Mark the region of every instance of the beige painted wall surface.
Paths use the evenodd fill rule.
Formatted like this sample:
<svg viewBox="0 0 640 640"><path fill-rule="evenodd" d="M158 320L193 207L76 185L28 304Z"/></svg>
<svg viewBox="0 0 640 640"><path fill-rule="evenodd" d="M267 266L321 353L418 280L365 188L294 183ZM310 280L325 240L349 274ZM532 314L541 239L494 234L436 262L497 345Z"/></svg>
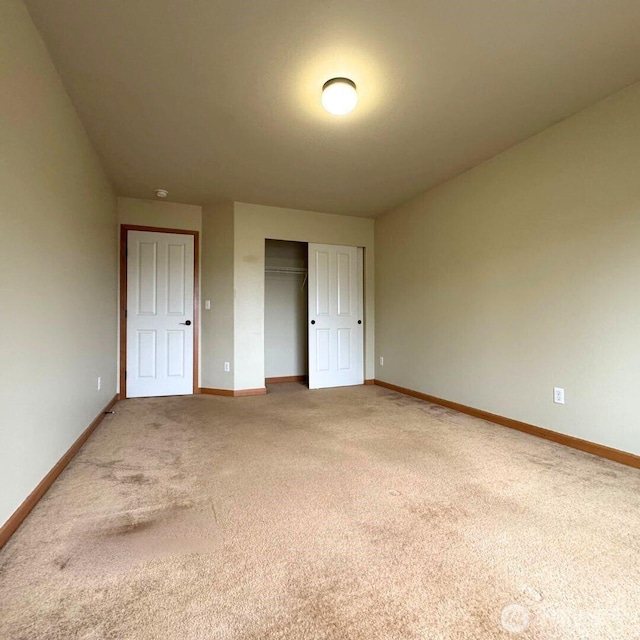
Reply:
<svg viewBox="0 0 640 640"><path fill-rule="evenodd" d="M376 220L376 355L384 357L384 367L377 366L377 378L429 394L640 455L640 419L638 411L640 375L640 84L636 84ZM553 386L566 388L566 406L552 403Z"/></svg>
<svg viewBox="0 0 640 640"><path fill-rule="evenodd" d="M0 300L0 363L0 525L4 523L116 393L116 323L117 223L115 197L55 69L22 1L6 0L0 4L0 75L3 89L0 104ZM97 376L102 378L102 389L97 391Z"/></svg>
<svg viewBox="0 0 640 640"><path fill-rule="evenodd" d="M234 358L234 293L233 289L234 249L234 212L233 203L204 207L203 214L201 298L201 337L201 386L207 388L232 390L234 386L233 362ZM231 372L224 372L224 362L230 362ZM203 303L207 300L211 300L211 310L206 310Z"/></svg>
<svg viewBox="0 0 640 640"><path fill-rule="evenodd" d="M122 197L118 197L118 219L120 224L124 224L201 231L202 227L202 206L169 202L162 200L148 200Z"/></svg>
<svg viewBox="0 0 640 640"><path fill-rule="evenodd" d="M304 277L300 275L283 275L269 273L265 274L265 378L308 375L307 300L307 289L302 287Z"/></svg>
<svg viewBox="0 0 640 640"><path fill-rule="evenodd" d="M374 373L373 359L374 353L374 255L373 220L369 219L295 210L241 203L235 203L234 229L235 245L234 267L235 285L235 318L234 323L235 389L264 388L265 369L264 346L265 239L272 239L358 246L365 247L365 378L372 378Z"/></svg>

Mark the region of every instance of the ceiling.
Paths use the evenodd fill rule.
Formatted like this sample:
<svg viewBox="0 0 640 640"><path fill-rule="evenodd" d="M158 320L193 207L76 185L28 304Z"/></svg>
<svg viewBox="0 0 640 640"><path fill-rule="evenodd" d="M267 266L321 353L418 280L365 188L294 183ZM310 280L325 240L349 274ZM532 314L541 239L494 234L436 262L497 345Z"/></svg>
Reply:
<svg viewBox="0 0 640 640"><path fill-rule="evenodd" d="M467 169L640 78L640 2L636 0L292 0L29 0L25 1L119 195L149 199L158 187L169 190L169 201L201 204L229 200L372 217ZM334 76L347 76L357 83L360 101L354 113L340 117L328 115L319 104L322 83Z"/></svg>

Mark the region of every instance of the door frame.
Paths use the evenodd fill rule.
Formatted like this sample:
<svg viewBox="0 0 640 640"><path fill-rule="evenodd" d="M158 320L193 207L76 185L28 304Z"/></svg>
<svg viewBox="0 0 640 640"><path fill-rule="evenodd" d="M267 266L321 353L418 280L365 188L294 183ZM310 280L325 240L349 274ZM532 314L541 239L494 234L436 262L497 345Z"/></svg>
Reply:
<svg viewBox="0 0 640 640"><path fill-rule="evenodd" d="M199 389L199 361L198 357L199 347L199 232L191 230L121 224L120 229L120 299L119 312L120 342L119 354L120 364L119 382L121 399L126 399L127 326L126 310L127 306L127 244L129 231L141 231L189 235L194 236L194 280L193 313L193 394L197 394Z"/></svg>

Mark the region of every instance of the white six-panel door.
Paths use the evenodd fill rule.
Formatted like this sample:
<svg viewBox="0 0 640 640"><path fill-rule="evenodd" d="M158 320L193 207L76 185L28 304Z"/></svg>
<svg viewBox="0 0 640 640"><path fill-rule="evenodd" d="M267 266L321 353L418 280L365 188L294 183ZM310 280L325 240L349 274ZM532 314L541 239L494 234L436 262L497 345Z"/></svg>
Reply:
<svg viewBox="0 0 640 640"><path fill-rule="evenodd" d="M139 231L129 231L127 243L127 322L126 395L130 397L185 395L193 393L194 235Z"/></svg>
<svg viewBox="0 0 640 640"><path fill-rule="evenodd" d="M331 387L364 384L363 355L363 345L362 290L357 248L348 246L310 244L308 260L309 302L309 389Z"/></svg>

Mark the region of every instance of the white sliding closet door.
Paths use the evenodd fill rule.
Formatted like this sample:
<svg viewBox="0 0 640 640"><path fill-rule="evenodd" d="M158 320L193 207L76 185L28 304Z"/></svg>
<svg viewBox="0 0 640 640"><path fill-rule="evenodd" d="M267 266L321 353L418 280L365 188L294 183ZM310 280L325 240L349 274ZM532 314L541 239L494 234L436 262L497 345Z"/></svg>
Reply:
<svg viewBox="0 0 640 640"><path fill-rule="evenodd" d="M310 243L308 263L309 303L309 388L313 389L364 384L363 358L363 299L362 274L359 264L358 247L316 244Z"/></svg>

